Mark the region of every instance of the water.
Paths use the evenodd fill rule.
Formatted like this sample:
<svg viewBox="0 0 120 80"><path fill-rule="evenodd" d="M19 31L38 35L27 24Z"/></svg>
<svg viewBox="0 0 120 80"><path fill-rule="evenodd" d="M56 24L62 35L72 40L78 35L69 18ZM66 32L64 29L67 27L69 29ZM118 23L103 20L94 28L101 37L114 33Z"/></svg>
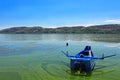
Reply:
<svg viewBox="0 0 120 80"><path fill-rule="evenodd" d="M120 68L119 70L120 62L120 38L119 34L0 34L0 80L102 80L119 80ZM66 51L68 51L70 55L74 55L80 51L83 50L86 45L91 45L95 56L99 57L104 53L105 55L116 54L117 56L103 60L104 61L96 61L96 65L95 69L92 74L92 76L86 76L72 75L70 72L69 64L69 60L61 53L61 50ZM69 46L67 47L65 46L66 42L68 42Z"/></svg>

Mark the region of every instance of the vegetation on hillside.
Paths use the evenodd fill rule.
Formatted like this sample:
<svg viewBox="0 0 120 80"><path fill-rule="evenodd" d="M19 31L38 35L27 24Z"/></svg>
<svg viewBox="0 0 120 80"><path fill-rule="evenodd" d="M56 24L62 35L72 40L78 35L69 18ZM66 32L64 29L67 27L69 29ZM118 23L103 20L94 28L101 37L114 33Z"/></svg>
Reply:
<svg viewBox="0 0 120 80"><path fill-rule="evenodd" d="M85 27L83 26L78 26L66 27L52 28L44 28L39 26L35 27L14 27L1 30L0 29L0 33L5 34L34 34L49 33L68 33L83 34L119 34L120 32L120 24L109 24L105 25L98 25Z"/></svg>

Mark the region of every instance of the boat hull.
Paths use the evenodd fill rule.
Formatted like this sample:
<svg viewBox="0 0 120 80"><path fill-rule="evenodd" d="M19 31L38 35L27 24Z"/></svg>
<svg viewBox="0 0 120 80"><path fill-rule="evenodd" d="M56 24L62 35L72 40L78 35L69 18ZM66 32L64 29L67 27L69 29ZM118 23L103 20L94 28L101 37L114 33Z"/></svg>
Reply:
<svg viewBox="0 0 120 80"><path fill-rule="evenodd" d="M79 60L71 59L70 62L71 63L70 68L71 66L71 71L77 72L75 71L80 71L80 73L84 72L89 73L91 73L95 66L95 62L94 59L93 59Z"/></svg>

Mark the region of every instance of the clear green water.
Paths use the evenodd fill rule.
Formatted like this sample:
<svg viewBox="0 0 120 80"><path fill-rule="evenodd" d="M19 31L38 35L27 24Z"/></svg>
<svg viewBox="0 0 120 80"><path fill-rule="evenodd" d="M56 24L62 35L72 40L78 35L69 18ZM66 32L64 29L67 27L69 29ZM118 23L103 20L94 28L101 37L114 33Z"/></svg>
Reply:
<svg viewBox="0 0 120 80"><path fill-rule="evenodd" d="M93 34L45 34L0 34L0 80L120 80L120 38L119 34ZM103 53L106 55L113 54L117 54L117 56L100 61L96 61L96 65L95 69L92 74L92 76L86 77L88 76L72 75L70 72L69 64L69 60L61 53L61 50L70 52L69 53L69 54L74 55L80 51L83 50L86 45L91 45L95 56L96 56L100 57ZM67 48L65 45L66 42L69 42L69 46Z"/></svg>

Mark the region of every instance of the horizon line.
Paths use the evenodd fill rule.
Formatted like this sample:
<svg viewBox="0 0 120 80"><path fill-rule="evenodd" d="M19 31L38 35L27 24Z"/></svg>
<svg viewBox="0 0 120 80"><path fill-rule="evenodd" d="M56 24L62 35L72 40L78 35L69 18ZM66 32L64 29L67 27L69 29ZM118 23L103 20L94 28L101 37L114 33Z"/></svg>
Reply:
<svg viewBox="0 0 120 80"><path fill-rule="evenodd" d="M86 27L94 26L105 25L120 25L120 24L87 24L85 25L70 25L58 26L51 26L53 27L49 26L44 26L36 25L30 26L26 25L16 26L2 27L0 27L0 30L9 28L20 27L36 27L49 28L54 28L67 27L75 27L79 26Z"/></svg>

